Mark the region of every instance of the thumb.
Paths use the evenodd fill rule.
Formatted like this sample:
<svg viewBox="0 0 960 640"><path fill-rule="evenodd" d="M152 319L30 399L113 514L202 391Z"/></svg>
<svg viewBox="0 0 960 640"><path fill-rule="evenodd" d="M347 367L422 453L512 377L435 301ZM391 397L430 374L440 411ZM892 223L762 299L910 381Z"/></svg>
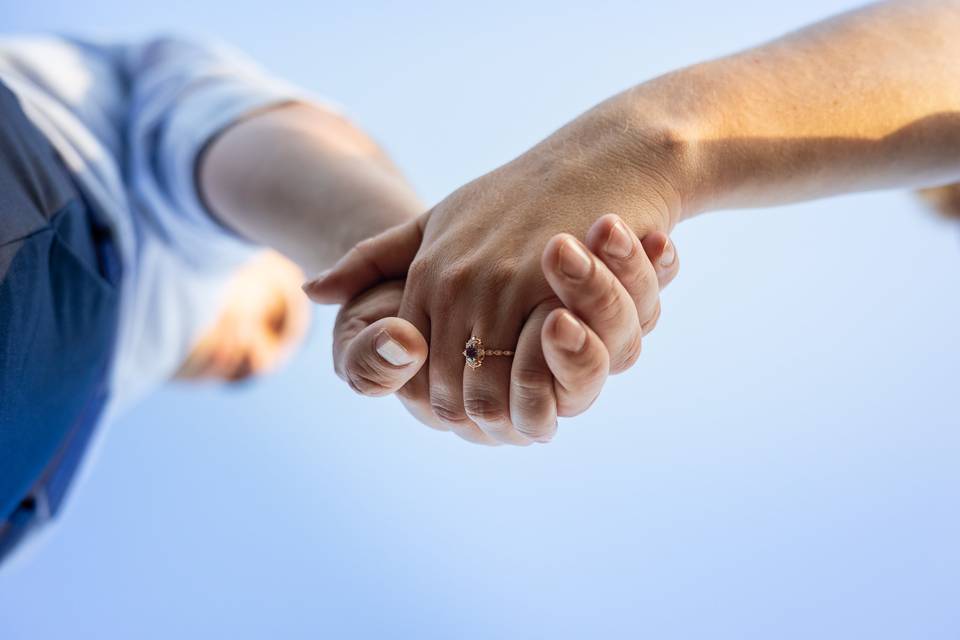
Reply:
<svg viewBox="0 0 960 640"><path fill-rule="evenodd" d="M378 320L361 331L347 344L340 349L335 349L336 372L357 392L366 396L381 396L396 392L417 373L427 358L428 348L427 342L412 324L399 318L388 317Z"/></svg>
<svg viewBox="0 0 960 640"><path fill-rule="evenodd" d="M334 266L303 285L303 289L312 301L322 304L341 304L353 298L358 294L382 281L403 278L421 245L424 216L391 228L373 237L364 240L353 246Z"/></svg>

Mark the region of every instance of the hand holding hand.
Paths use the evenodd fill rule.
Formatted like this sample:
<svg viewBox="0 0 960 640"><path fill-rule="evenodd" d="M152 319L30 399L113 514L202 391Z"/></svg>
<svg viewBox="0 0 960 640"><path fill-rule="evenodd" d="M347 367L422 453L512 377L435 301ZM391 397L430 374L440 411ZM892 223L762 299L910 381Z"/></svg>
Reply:
<svg viewBox="0 0 960 640"><path fill-rule="evenodd" d="M554 306L543 318L542 328L534 334L541 351L539 375L550 378L550 388L540 387L531 395L532 405L552 404L549 415L572 416L586 409L600 392L609 368L608 344L631 344L638 350L640 335L652 329L659 312L657 290L674 278L678 268L675 252L665 234L655 232L644 238L642 245L617 216L607 215L596 222L587 234L587 247L565 233L552 238L542 253L541 267L556 296ZM404 281L394 279L375 286L352 299L340 310L335 331L334 358L337 373L359 392L368 395L385 395L399 390L405 405L422 421L436 428L451 429L470 442L523 444L552 437L554 423L539 433L524 433L524 421L518 429L511 415L491 416L481 403L461 410L472 417L453 421L440 419L432 409L429 394L417 395L404 386L428 359L428 346L414 325L397 317L402 302ZM401 275L419 249L412 229L396 228L358 245L327 276L304 287L319 302L342 302L373 282ZM561 266L567 251L584 252L591 264L587 277L569 277ZM626 231L627 250L616 248L619 233ZM488 371L495 359L490 358L482 366ZM525 399L519 398L514 401L523 410ZM467 375L482 375L482 371L466 371ZM508 381L506 390L509 394L513 385ZM561 301L567 309L556 307Z"/></svg>

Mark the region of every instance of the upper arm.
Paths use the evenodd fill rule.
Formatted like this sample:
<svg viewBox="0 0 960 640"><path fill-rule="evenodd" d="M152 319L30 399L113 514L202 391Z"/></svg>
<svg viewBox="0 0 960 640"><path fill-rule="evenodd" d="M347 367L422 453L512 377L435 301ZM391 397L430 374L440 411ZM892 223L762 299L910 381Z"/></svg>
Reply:
<svg viewBox="0 0 960 640"><path fill-rule="evenodd" d="M231 235L214 220L200 198L197 183L197 162L206 146L218 133L249 114L298 97L303 92L270 76L242 55L222 45L165 37L126 47L119 62L129 88L126 131L128 172L132 189L152 204L151 208L164 207L176 211L183 222L204 233L198 235Z"/></svg>

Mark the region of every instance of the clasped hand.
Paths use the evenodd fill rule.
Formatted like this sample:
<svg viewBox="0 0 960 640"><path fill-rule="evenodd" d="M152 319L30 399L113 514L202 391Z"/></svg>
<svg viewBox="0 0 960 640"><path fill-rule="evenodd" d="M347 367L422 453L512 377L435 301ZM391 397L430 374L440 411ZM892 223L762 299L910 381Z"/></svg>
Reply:
<svg viewBox="0 0 960 640"><path fill-rule="evenodd" d="M357 244L332 269L303 287L314 302L343 304L334 329L334 362L338 375L360 394L378 396L396 392L409 411L425 425L454 432L472 443L523 445L551 440L555 434L558 416L573 416L589 408L609 375L629 368L639 356L642 337L654 327L660 313L659 292L678 272L678 260L656 210L638 211L635 203L624 204L639 227L648 227L641 239L619 215L589 213L590 193L558 198L556 191L532 193L527 181L506 181L495 172L459 190L421 217ZM513 350L513 357L487 357L477 370L466 365L463 351L470 336L478 336L488 348Z"/></svg>

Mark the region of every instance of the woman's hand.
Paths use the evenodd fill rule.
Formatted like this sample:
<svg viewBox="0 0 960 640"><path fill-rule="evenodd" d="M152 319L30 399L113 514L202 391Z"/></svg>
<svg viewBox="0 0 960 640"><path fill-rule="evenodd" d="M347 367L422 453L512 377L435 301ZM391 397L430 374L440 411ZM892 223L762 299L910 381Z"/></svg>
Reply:
<svg viewBox="0 0 960 640"><path fill-rule="evenodd" d="M564 305L564 296L550 287L561 281L580 292L595 317L594 331L607 347L610 370L616 373L630 366L639 354L643 325L656 316L656 296L638 308L620 303L631 298L623 287L597 287L597 280L610 275L590 252L630 264L640 245L636 234L668 233L680 206L668 181L661 141L651 138L643 163L624 161L630 155L617 144L629 144L634 155L641 136L603 142L611 125L591 116L559 132L512 162L458 190L419 219L360 244L346 256L330 276L306 288L316 298L354 265L369 276L357 292L388 278L407 277L398 317L409 321L430 343L427 361L399 393L423 421L463 431L478 429L490 437L507 442L549 439L555 431L557 416L567 414L564 398L558 395L540 340L541 332L554 326L554 310ZM464 362L465 343L473 336L479 337L488 349L512 350L513 357L488 357L481 368L471 370ZM625 277L636 280L638 290L656 292L655 270L644 257L636 272ZM587 231L600 212L617 211L624 220L603 224L588 238ZM576 238L585 238L591 245L589 250ZM558 280L548 282L546 274L553 272ZM561 231L569 235L550 241Z"/></svg>
<svg viewBox="0 0 960 640"><path fill-rule="evenodd" d="M652 233L640 243L628 230L629 251L607 251L608 239L625 227L617 216L607 215L596 222L587 234L587 253L592 264L587 278L569 278L560 267L561 254L576 241L564 233L552 239L542 254L542 269L556 296L554 306L544 316L534 336L549 388L538 389L545 398L532 396L538 404L551 403L551 415L571 416L584 411L598 395L609 369L608 345L622 343L639 343L640 334L652 329L659 311L657 291L676 275L678 267L675 251L664 233ZM481 403L462 409L471 416L464 420L443 420L433 411L428 388L418 395L407 383L428 359L428 345L414 324L395 317L402 303L404 282L394 280L377 286L352 299L339 313L334 338L334 359L337 372L357 391L366 395L385 395L398 390L405 405L421 421L436 428L453 430L462 437L473 442L526 444L533 440L547 440L553 435L555 421L536 434L517 427L507 413L499 420ZM365 242L326 277L305 287L314 299L321 302L340 302L384 274L401 272L417 252L417 240L406 230L399 228ZM480 376L498 359L489 357L479 371L466 371L467 376ZM504 402L509 408L509 397L489 402Z"/></svg>

